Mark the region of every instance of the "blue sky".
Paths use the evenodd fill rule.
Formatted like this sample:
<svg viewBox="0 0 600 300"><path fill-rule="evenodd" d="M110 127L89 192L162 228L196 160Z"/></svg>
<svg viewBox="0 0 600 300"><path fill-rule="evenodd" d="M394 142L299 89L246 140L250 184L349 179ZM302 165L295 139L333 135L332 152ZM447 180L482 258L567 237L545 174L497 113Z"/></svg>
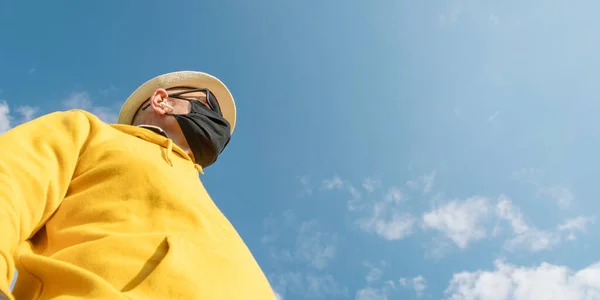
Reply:
<svg viewBox="0 0 600 300"><path fill-rule="evenodd" d="M465 0L433 1L181 1L168 3L164 1L35 2L0 0L0 132L48 112L81 107L111 123L124 99L142 82L161 73L179 70L199 70L215 74L229 86L237 101L239 119L233 139L220 159L202 178L215 201L236 227L269 278L280 299L345 299L368 300L405 299L546 299L552 295L562 299L600 299L600 268L598 223L600 163L600 108L598 11L600 3L589 1L483 1Z"/></svg>

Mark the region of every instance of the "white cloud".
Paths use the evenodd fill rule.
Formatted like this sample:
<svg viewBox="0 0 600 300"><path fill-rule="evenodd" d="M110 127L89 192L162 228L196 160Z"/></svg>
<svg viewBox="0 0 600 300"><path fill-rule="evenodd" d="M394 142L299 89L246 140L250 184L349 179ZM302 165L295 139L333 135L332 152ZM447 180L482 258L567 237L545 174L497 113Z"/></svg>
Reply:
<svg viewBox="0 0 600 300"><path fill-rule="evenodd" d="M426 281L424 277L420 275L412 279L412 283L413 287L417 293L418 294L422 294L425 290L427 286L426 285Z"/></svg>
<svg viewBox="0 0 600 300"><path fill-rule="evenodd" d="M423 215L423 227L439 231L460 248L466 248L470 242L480 240L489 236L498 237L502 231L502 221L507 222L510 229L508 238L504 243L504 248L510 252L521 251L536 252L551 249L563 240L563 233L567 234L567 239L572 240L576 239L575 232L584 232L586 227L595 221L592 217L578 217L566 221L555 229L547 230L541 229L528 225L519 208L505 195L500 195L495 207L491 206L487 198L475 196L463 201L453 201L445 204ZM448 250L448 246L442 241L437 241L436 245L429 247L428 255L439 259Z"/></svg>
<svg viewBox="0 0 600 300"><path fill-rule="evenodd" d="M580 216L578 217L566 220L563 224L559 225L559 230L564 231L564 230L575 231L585 231L588 224L594 223L595 222L595 218L591 217Z"/></svg>
<svg viewBox="0 0 600 300"><path fill-rule="evenodd" d="M478 196L474 196L463 201L452 201L443 205L440 207L423 215L423 224L425 228L437 230L443 233L459 247L464 248L472 241L476 241L486 237L486 230L483 224L486 220L490 212L490 208L488 199Z"/></svg>
<svg viewBox="0 0 600 300"><path fill-rule="evenodd" d="M498 216L506 221L510 222L512 228L514 233L519 234L523 233L529 230L529 226L524 221L520 211L517 207L513 205L512 201L508 197L501 195L498 203L496 207Z"/></svg>
<svg viewBox="0 0 600 300"><path fill-rule="evenodd" d="M1 134L7 131L11 128L10 123L11 119L10 114L10 110L8 104L4 101L0 101L0 134Z"/></svg>
<svg viewBox="0 0 600 300"><path fill-rule="evenodd" d="M446 299L456 300L463 299L481 299L498 300L503 299L526 300L551 299L600 299L600 263L596 263L576 272L572 272L568 267L554 265L544 262L535 267L516 266L497 259L494 271L479 270L472 272L463 272L454 274L446 291Z"/></svg>
<svg viewBox="0 0 600 300"><path fill-rule="evenodd" d="M416 292L417 296L422 296L427 287L425 278L423 276L419 275L418 276L411 278L401 278L399 281L400 285L407 288L412 288Z"/></svg>
<svg viewBox="0 0 600 300"><path fill-rule="evenodd" d="M407 181L406 184L409 188L416 189L422 189L424 193L429 193L431 190L434 184L436 175L436 171L435 170L430 173L422 176L417 179Z"/></svg>
<svg viewBox="0 0 600 300"><path fill-rule="evenodd" d="M86 92L72 92L63 102L63 106L67 109L81 109L89 112L93 114L103 121L107 123L116 123L118 115L118 113L107 107L99 106L95 106L88 93Z"/></svg>
<svg viewBox="0 0 600 300"><path fill-rule="evenodd" d="M1 134L11 129L15 125L11 123L14 121L14 117L11 115L11 111L9 106L7 102L3 100L0 100L0 134ZM36 112L37 112L37 108L32 107L28 106L19 106L16 110L22 117L21 123L26 122L31 120Z"/></svg>

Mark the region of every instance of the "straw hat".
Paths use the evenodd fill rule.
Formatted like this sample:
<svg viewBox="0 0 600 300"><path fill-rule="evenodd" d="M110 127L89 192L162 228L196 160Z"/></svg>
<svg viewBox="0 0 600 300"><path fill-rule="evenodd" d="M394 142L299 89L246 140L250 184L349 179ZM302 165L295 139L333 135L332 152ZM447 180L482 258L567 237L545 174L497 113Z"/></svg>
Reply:
<svg viewBox="0 0 600 300"><path fill-rule="evenodd" d="M205 73L192 71L180 71L161 75L149 80L140 86L130 95L121 108L118 118L118 123L123 124L131 125L135 114L139 108L152 94L156 89L161 88L166 89L176 87L205 88L209 89L216 97L223 116L231 124L231 132L233 132L236 121L236 107L233 97L227 87L220 80L213 76Z"/></svg>

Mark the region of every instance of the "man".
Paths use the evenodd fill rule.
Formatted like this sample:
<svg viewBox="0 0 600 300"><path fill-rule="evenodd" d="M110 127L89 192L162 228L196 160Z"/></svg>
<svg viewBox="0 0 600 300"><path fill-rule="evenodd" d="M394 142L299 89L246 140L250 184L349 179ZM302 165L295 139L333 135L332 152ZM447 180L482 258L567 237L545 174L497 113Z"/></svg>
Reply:
<svg viewBox="0 0 600 300"><path fill-rule="evenodd" d="M0 137L0 275L0 291L14 299L241 299L274 300L275 296L263 273L241 238L209 197L198 176L207 167L214 163L227 144L235 126L236 112L234 101L227 87L215 77L204 73L183 71L161 75L144 83L126 100L120 112L117 124L107 125L93 115L79 110L51 113L14 128ZM16 266L19 275L12 296L8 290Z"/></svg>

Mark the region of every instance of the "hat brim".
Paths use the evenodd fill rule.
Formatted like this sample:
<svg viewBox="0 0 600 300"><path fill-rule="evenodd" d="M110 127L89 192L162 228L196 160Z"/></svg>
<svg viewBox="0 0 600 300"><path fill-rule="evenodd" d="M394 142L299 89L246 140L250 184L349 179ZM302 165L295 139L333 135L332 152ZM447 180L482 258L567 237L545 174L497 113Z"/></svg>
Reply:
<svg viewBox="0 0 600 300"><path fill-rule="evenodd" d="M149 80L140 86L130 95L121 108L118 118L118 123L122 124L131 125L134 117L139 108L153 93L156 89L161 88L167 89L177 87L206 88L210 90L217 99L219 106L224 118L231 124L231 133L233 133L236 121L236 106L232 95L224 83L215 77L207 73L191 71L180 71L164 74L156 77Z"/></svg>

